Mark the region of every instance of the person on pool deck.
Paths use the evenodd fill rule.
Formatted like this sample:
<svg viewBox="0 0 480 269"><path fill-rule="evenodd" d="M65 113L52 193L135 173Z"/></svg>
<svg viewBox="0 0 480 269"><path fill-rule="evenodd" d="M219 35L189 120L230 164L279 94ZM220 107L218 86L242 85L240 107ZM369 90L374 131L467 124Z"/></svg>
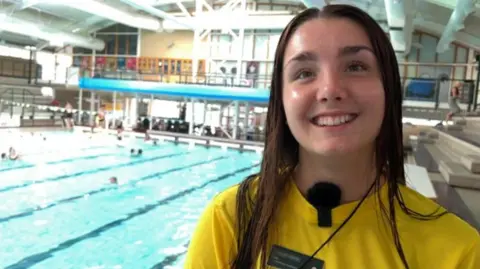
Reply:
<svg viewBox="0 0 480 269"><path fill-rule="evenodd" d="M105 107L106 106L102 105L99 110L97 116L98 122L97 126L101 128L104 128L105 126Z"/></svg>
<svg viewBox="0 0 480 269"><path fill-rule="evenodd" d="M72 129L74 125L73 117L73 113L72 109L74 108L72 106L68 101L65 106L64 119L66 128L68 129Z"/></svg>
<svg viewBox="0 0 480 269"><path fill-rule="evenodd" d="M480 269L480 236L478 231L454 214L406 186L402 138L402 86L395 52L386 34L373 18L359 8L346 5L327 5L321 10L312 7L300 13L286 26L277 45L268 107L263 158L260 171L215 196L202 215L190 242L184 268L195 269L307 268L342 269L417 269L424 268L447 269Z"/></svg>

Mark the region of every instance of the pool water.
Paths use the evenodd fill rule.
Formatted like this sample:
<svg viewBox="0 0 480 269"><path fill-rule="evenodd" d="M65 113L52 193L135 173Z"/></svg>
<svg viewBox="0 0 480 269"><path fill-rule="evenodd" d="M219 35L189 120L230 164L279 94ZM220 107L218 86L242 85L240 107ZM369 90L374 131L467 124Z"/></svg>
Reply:
<svg viewBox="0 0 480 269"><path fill-rule="evenodd" d="M118 147L114 142L101 144L89 139L79 140L75 134L55 134L55 144L65 144L49 153L27 155L20 161L14 163L4 162L0 163L0 255L0 268L17 269L22 268L90 268L140 269L147 268L181 268L190 238L199 217L208 202L220 191L237 183L248 175L258 171L261 156L253 152L243 152L164 142L157 145L147 145L140 141L129 141L122 147ZM142 157L130 157L129 149L141 147L144 151ZM109 184L108 179L115 175L119 181L118 185ZM39 147L50 140L49 133L47 141L34 142Z"/></svg>

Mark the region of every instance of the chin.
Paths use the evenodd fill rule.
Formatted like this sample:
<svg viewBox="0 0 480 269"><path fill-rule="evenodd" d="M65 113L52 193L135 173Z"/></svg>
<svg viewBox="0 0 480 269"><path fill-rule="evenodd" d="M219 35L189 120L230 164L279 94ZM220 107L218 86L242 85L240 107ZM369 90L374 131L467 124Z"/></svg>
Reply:
<svg viewBox="0 0 480 269"><path fill-rule="evenodd" d="M352 141L323 141L319 143L316 143L310 147L312 153L324 156L338 156L353 153L358 151L363 147Z"/></svg>

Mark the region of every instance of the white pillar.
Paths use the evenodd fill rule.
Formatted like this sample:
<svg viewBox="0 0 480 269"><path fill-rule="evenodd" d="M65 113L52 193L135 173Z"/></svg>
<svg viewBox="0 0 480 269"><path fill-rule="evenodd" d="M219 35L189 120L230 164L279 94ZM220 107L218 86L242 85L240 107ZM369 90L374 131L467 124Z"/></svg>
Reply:
<svg viewBox="0 0 480 269"><path fill-rule="evenodd" d="M90 77L94 78L96 63L95 64L96 59L96 50L93 50L92 53L92 64ZM93 33L93 38L96 38L96 32Z"/></svg>
<svg viewBox="0 0 480 269"><path fill-rule="evenodd" d="M196 82L199 66L199 59L201 51L201 40L200 35L201 35L203 31L204 30L199 28L194 30L194 33L192 53L193 57L192 58L192 82ZM205 0L195 0L195 7L196 15L194 16L202 16L203 10L203 1Z"/></svg>
<svg viewBox="0 0 480 269"><path fill-rule="evenodd" d="M90 91L90 111L89 124L92 125L94 124L94 115L96 99L95 98L95 93L92 91Z"/></svg>
<svg viewBox="0 0 480 269"><path fill-rule="evenodd" d="M204 100L203 115L203 121L205 126L206 121L207 109L207 104L208 104L207 100Z"/></svg>
<svg viewBox="0 0 480 269"><path fill-rule="evenodd" d="M244 105L245 112L244 113L245 118L244 119L244 130L247 130L248 129L249 121L249 117L250 109L249 104L247 101Z"/></svg>
<svg viewBox="0 0 480 269"><path fill-rule="evenodd" d="M116 106L117 102L116 97L117 94L114 90L113 95L113 109L112 114L115 121L116 118Z"/></svg>
<svg viewBox="0 0 480 269"><path fill-rule="evenodd" d="M152 130L153 126L153 117L152 113L153 105L154 98L152 93L150 96L150 100L148 112L149 115L148 115L150 119L150 124L149 129Z"/></svg>
<svg viewBox="0 0 480 269"><path fill-rule="evenodd" d="M193 98L191 98L191 110L189 122L189 134L192 135L193 135L194 127L193 129L194 125L194 115L195 111L194 113L195 99Z"/></svg>
<svg viewBox="0 0 480 269"><path fill-rule="evenodd" d="M78 107L77 105L78 113L78 119L77 117L78 123L81 123L82 116L82 112L83 106L82 108L83 102L83 89L81 88L79 89L78 102Z"/></svg>
<svg viewBox="0 0 480 269"><path fill-rule="evenodd" d="M222 122L223 118L224 108L223 104L220 104L219 117L219 127L223 127L222 124L223 124Z"/></svg>
<svg viewBox="0 0 480 269"><path fill-rule="evenodd" d="M240 27L239 31L238 40L236 40L237 44L238 44L237 49L237 64L236 62L237 71L235 84L239 85L240 83L241 76L242 72L243 50L244 46L244 39L245 29ZM240 5L240 10L244 12L248 11L247 10L247 0L241 0Z"/></svg>
<svg viewBox="0 0 480 269"><path fill-rule="evenodd" d="M136 124L137 116L138 118L137 113L138 109L137 107L138 103L137 98L131 98L130 101L130 109L129 111L130 125L132 125Z"/></svg>
<svg viewBox="0 0 480 269"><path fill-rule="evenodd" d="M130 126L130 98L127 98L127 96L124 100L123 115L125 122L126 125Z"/></svg>
<svg viewBox="0 0 480 269"><path fill-rule="evenodd" d="M234 117L233 136L232 134L233 139L237 139L238 137L238 131L239 113L239 101L234 101L234 113L235 111Z"/></svg>

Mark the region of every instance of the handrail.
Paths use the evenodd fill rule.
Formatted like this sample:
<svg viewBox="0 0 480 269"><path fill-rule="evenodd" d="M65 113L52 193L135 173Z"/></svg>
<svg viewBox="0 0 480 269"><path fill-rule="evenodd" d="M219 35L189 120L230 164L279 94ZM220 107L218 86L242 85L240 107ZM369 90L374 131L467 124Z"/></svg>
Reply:
<svg viewBox="0 0 480 269"><path fill-rule="evenodd" d="M184 84L196 84L213 86L232 87L265 88L269 88L271 76L261 75L251 75L241 74L239 81L237 75L232 74L214 73L199 73L195 74L191 72L178 73L175 75L170 75L159 72L125 71L112 71L96 70L94 78L100 78L124 80L131 80L150 81L166 83L172 83L171 78L175 78L173 83ZM461 81L465 84L460 97L460 102L467 105L467 110L470 111L473 104L475 94L473 85L476 83L472 80L460 80L448 78L431 78L409 77L402 77L403 87L403 96L404 100L433 102L435 104L434 108L439 109L441 103L447 103L448 96L454 81ZM258 86L263 83L265 87Z"/></svg>

